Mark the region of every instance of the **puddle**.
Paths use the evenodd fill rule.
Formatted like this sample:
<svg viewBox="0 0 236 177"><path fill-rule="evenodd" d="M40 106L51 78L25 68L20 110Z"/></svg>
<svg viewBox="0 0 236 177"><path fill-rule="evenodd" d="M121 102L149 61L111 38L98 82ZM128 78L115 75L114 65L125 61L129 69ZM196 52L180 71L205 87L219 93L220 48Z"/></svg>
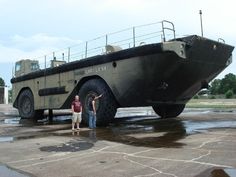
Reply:
<svg viewBox="0 0 236 177"><path fill-rule="evenodd" d="M35 133L31 135L14 136L10 137L11 136L7 137L3 136L2 138L0 135L0 143L7 142L12 142L17 140L21 140L30 139L44 137L49 136L49 134L47 133L41 133L35 134Z"/></svg>
<svg viewBox="0 0 236 177"><path fill-rule="evenodd" d="M191 113L195 114L195 113L199 114L200 112L200 114L213 113L235 113L236 111L235 109L229 108L220 109L216 108L185 108L182 114L186 114L188 113L192 114Z"/></svg>
<svg viewBox="0 0 236 177"><path fill-rule="evenodd" d="M154 116L156 117L157 116L151 107L147 107L143 108L142 107L140 108L120 108L118 109L116 114L115 117L118 118L133 117L140 117L147 116L145 117L151 116L153 117Z"/></svg>
<svg viewBox="0 0 236 177"><path fill-rule="evenodd" d="M10 142L14 140L14 138L12 137L0 137L0 143L3 142Z"/></svg>
<svg viewBox="0 0 236 177"><path fill-rule="evenodd" d="M32 126L47 125L56 124L60 124L71 123L71 117L69 116L57 116L53 118L53 122L50 122L48 118L40 119L42 120L37 120L37 121L33 119L23 119L19 117L16 117L4 119L4 124L9 124L13 125L26 126L24 127Z"/></svg>
<svg viewBox="0 0 236 177"><path fill-rule="evenodd" d="M228 177L236 177L236 169L224 169L224 172L228 175L230 176Z"/></svg>
<svg viewBox="0 0 236 177"><path fill-rule="evenodd" d="M203 133L209 131L209 129L218 128L236 128L236 121L218 121L203 121L205 120L197 121L191 121L181 120L180 118L166 119L154 118L143 116L144 117L139 116L139 117L132 118L116 119L114 123L107 127L99 128L95 130L84 130L79 132L79 136L87 139L95 143L98 140L102 140L113 141L136 146L157 147L155 148L164 147L172 147L179 148L185 145L178 141L192 134L199 133ZM33 134L29 134L21 136L9 137L0 137L0 142L4 142L9 141L26 139L42 137L49 136L73 136L70 131L66 131L60 130L61 133L57 133L56 129L53 131L46 129L42 132L34 132ZM47 151L51 150L66 151L77 151L72 143L70 146L65 146L58 149L58 147L48 147ZM63 124L71 122L70 116L60 116L55 119L55 124ZM36 123L35 125L40 125L40 123ZM81 146L85 145L79 144Z"/></svg>
<svg viewBox="0 0 236 177"><path fill-rule="evenodd" d="M42 151L51 152L74 152L86 150L92 148L94 146L93 143L88 142L84 141L80 140L82 141L71 141L66 143L60 144L62 145L48 146L38 148Z"/></svg>
<svg viewBox="0 0 236 177"><path fill-rule="evenodd" d="M133 122L132 120L118 121L114 124L105 128L98 128L92 131L81 131L80 135L91 140L105 140L118 142L126 144L138 146L157 147L172 147L179 148L185 145L179 142L178 141L190 135L197 133L203 133L209 131L210 129L223 128L236 128L236 121L183 121L179 118L173 119L156 119L158 118L152 119L143 117L141 120L141 118L137 121Z"/></svg>
<svg viewBox="0 0 236 177"><path fill-rule="evenodd" d="M53 122L52 123L48 122L51 124L61 124L70 123L71 125L71 115L69 116L57 116L53 118Z"/></svg>
<svg viewBox="0 0 236 177"><path fill-rule="evenodd" d="M233 169L227 168L229 169L209 169L200 174L194 177L236 177L236 169L231 168Z"/></svg>
<svg viewBox="0 0 236 177"><path fill-rule="evenodd" d="M236 126L236 121L183 121L185 129L187 134L191 134L199 132L206 132L210 129L219 128L235 128Z"/></svg>
<svg viewBox="0 0 236 177"><path fill-rule="evenodd" d="M0 165L0 176L5 177L30 177L31 175L21 173L6 166Z"/></svg>
<svg viewBox="0 0 236 177"><path fill-rule="evenodd" d="M19 123L21 119L20 117L15 117L17 118L10 118L4 119L4 123L7 124L19 124Z"/></svg>
<svg viewBox="0 0 236 177"><path fill-rule="evenodd" d="M180 147L185 145L176 141L180 140L186 136L184 125L181 121L175 119L162 121L162 120L155 119L149 120L144 119L136 123L130 122L124 121L126 122L119 122L105 128L97 128L96 130L80 131L80 136L88 139L92 141L102 140L113 141L117 142L136 146L159 147Z"/></svg>
<svg viewBox="0 0 236 177"><path fill-rule="evenodd" d="M79 136L86 138L94 142L98 140L105 140L118 142L126 144L138 146L157 147L172 147L179 148L185 145L178 141L192 134L197 133L203 133L209 131L209 129L224 128L236 128L236 121L221 120L223 121L218 120L214 121L213 118L211 121L197 120L182 120L181 118L163 119L153 116L153 111L150 109L145 110L135 109L127 110L129 109L123 109L120 113L115 120L114 123L107 127L99 128L93 131L85 131L87 130L80 131ZM30 134L17 136L13 137L0 137L0 142L42 137L49 136L73 136L70 131L66 131L58 134L56 129L51 129L43 125L48 125L67 124L71 124L71 115L65 116L57 116L53 118L53 123L50 123L47 118L40 120L36 122L28 119L23 119L17 118L5 119L5 123L14 124L18 124L24 127L33 126L40 127L43 131L39 132L36 131ZM73 149L73 145L74 144L70 145L70 150L67 146L59 148L62 152L64 148L71 151L78 149ZM58 147L49 147L48 152L50 149L58 150ZM126 116L128 115L132 117L118 117L121 116ZM130 115L126 113L130 111ZM207 113L203 111L204 114ZM63 129L65 130L65 125Z"/></svg>

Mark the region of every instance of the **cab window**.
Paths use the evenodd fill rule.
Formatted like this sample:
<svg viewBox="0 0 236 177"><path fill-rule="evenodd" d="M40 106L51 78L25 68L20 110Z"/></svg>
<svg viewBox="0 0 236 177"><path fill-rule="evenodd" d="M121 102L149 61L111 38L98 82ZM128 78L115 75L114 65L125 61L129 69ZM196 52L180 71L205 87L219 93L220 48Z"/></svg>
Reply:
<svg viewBox="0 0 236 177"><path fill-rule="evenodd" d="M21 64L20 63L16 63L15 67L15 71L20 71L21 69Z"/></svg>
<svg viewBox="0 0 236 177"><path fill-rule="evenodd" d="M34 71L39 69L39 67L38 63L31 63L31 70Z"/></svg>

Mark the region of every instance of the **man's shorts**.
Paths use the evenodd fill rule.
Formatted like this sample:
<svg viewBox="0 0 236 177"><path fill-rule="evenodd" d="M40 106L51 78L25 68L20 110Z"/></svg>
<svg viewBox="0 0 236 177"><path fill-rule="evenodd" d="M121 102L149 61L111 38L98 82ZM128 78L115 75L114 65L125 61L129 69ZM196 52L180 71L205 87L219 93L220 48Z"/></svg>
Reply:
<svg viewBox="0 0 236 177"><path fill-rule="evenodd" d="M80 123L82 119L81 116L81 111L80 113L74 112L72 116L72 122L77 123L75 122Z"/></svg>

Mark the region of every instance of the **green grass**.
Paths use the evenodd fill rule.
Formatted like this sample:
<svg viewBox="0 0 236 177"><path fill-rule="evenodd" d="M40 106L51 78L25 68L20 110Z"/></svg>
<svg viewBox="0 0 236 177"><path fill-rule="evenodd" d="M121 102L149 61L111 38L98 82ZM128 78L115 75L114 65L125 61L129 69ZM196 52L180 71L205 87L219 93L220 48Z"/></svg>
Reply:
<svg viewBox="0 0 236 177"><path fill-rule="evenodd" d="M189 101L186 105L187 108L210 108L227 109L236 109L236 99L193 99Z"/></svg>

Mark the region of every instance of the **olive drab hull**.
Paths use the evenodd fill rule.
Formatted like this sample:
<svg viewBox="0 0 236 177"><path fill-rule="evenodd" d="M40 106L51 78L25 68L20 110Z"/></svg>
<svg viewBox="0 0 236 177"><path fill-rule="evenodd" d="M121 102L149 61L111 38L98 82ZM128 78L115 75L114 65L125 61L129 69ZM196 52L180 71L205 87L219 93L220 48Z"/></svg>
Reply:
<svg viewBox="0 0 236 177"><path fill-rule="evenodd" d="M191 37L181 38L174 41L138 47L117 52L103 56L98 56L82 61L78 61L66 64L60 67L36 72L20 77L12 79L13 87L18 86L14 89L19 91L23 88L27 86L31 88L35 94L35 99L40 96L45 98L35 103L35 107L40 109L49 108L68 108L66 102L69 96L83 78L95 76L103 79L112 91L116 99L121 107L134 106L146 106L158 103L186 103L195 94L215 77L230 64L233 47L228 45L196 36L189 36ZM78 87L76 91L80 91ZM61 95L59 99L57 95Z"/></svg>
<svg viewBox="0 0 236 177"><path fill-rule="evenodd" d="M116 83L117 88L115 90L119 90L119 103L123 106L146 106L156 104L161 104L165 103L170 104L184 104L189 100L200 90L207 87L209 82L213 79L232 62L232 53L233 47L231 46L220 43L196 36L191 36L187 38L177 39L178 41L182 41L184 56L177 55L179 51L177 49L179 44L173 48L175 51L168 50L168 44L161 44L166 46L166 50L155 54L145 55L137 58L127 59L131 61L122 61L124 65L120 68L127 68L127 69L121 78L122 72L121 70L119 75L117 73Z"/></svg>
<svg viewBox="0 0 236 177"><path fill-rule="evenodd" d="M229 45L194 35L165 42L144 45L101 55L94 56L86 59L67 63L57 67L41 70L12 79L14 94L14 105L17 109L19 106L18 98L23 89L28 89L32 91L35 110L70 108L71 101L73 100L74 95L79 93L84 83L91 79L100 79L108 87L116 102L118 107L149 106L164 104L185 104L189 100L201 89L207 86L209 82L213 79L232 62L232 52L234 47Z"/></svg>

